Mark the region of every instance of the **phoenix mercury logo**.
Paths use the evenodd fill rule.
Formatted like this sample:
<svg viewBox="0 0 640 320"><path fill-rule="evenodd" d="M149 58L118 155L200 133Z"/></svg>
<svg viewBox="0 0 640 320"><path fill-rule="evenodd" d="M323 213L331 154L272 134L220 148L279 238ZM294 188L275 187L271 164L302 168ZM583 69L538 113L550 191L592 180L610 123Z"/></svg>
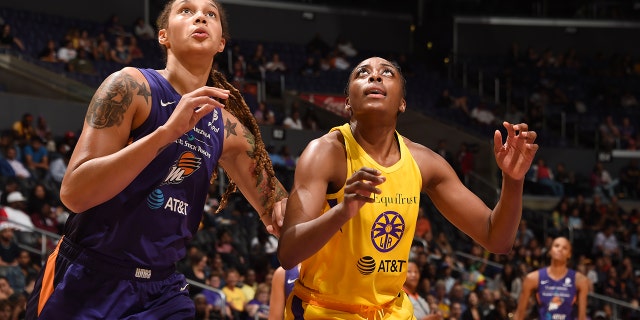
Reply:
<svg viewBox="0 0 640 320"><path fill-rule="evenodd" d="M379 252L388 252L395 248L402 238L406 226L403 217L398 213L394 211L386 211L379 215L374 222L371 231L371 239L374 246Z"/></svg>
<svg viewBox="0 0 640 320"><path fill-rule="evenodd" d="M170 169L168 175L164 178L163 184L176 184L181 183L184 179L192 174L201 167L202 162L202 158L196 156L193 152L188 151L181 154L181 155L174 165Z"/></svg>

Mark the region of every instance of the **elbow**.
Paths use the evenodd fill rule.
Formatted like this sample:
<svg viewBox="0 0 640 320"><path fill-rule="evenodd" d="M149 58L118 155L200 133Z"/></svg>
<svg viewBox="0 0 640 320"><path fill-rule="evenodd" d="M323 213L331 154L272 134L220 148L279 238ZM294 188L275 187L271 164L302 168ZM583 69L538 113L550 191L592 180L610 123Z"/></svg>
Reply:
<svg viewBox="0 0 640 320"><path fill-rule="evenodd" d="M286 270L293 269L291 268L295 267L298 263L283 253L279 246L277 253L277 257L282 267Z"/></svg>
<svg viewBox="0 0 640 320"><path fill-rule="evenodd" d="M77 196L70 192L65 188L61 188L60 193L60 200L68 210L74 213L80 213L85 211L89 208L83 204L82 197Z"/></svg>
<svg viewBox="0 0 640 320"><path fill-rule="evenodd" d="M504 242L493 244L488 250L495 254L499 254L504 255L508 254L513 248L513 243L512 241L510 242Z"/></svg>

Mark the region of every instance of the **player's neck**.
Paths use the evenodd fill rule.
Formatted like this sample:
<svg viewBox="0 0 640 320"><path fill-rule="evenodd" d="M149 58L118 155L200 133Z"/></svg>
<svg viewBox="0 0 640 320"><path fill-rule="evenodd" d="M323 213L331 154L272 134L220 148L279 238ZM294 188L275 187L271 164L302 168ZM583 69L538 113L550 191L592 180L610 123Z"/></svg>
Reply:
<svg viewBox="0 0 640 320"><path fill-rule="evenodd" d="M568 271L568 267L564 264L553 263L548 267L547 272L550 277L554 279L560 279L565 276Z"/></svg>

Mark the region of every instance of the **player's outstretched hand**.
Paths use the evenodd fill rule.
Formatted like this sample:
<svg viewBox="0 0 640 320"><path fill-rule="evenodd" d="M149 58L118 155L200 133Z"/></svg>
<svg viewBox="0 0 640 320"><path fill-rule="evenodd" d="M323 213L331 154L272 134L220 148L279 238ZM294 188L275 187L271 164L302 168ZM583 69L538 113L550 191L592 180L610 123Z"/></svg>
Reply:
<svg viewBox="0 0 640 320"><path fill-rule="evenodd" d="M502 122L507 131L506 141L502 143L502 133L497 129L494 134L494 150L496 161L503 174L515 180L522 180L529 169L539 147L535 142L537 135L535 131L529 131L527 123L511 124L507 122Z"/></svg>

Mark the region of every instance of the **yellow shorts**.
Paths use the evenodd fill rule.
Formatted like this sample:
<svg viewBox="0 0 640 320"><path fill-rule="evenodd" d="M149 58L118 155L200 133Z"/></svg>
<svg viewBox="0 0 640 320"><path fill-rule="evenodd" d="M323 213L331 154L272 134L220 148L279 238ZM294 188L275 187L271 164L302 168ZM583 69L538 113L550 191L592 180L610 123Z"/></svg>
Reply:
<svg viewBox="0 0 640 320"><path fill-rule="evenodd" d="M339 305L315 301L307 302L302 300L292 292L289 296L286 303L284 319L354 319L363 320L367 319L404 320L416 319L413 314L413 306L405 293L401 292L398 297L382 307L371 307L348 305Z"/></svg>

